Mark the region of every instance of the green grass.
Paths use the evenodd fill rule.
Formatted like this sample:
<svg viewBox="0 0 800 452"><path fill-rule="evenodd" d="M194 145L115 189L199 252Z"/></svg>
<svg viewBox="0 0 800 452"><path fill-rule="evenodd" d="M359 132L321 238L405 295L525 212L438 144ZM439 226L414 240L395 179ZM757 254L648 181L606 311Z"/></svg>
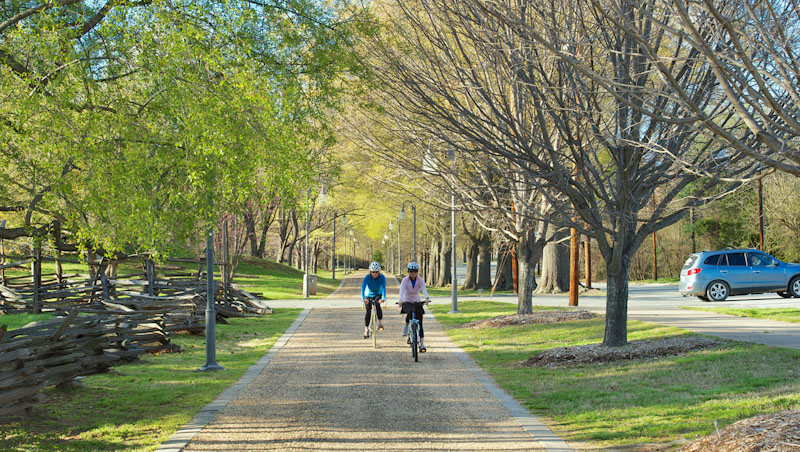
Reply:
<svg viewBox="0 0 800 452"><path fill-rule="evenodd" d="M18 314L0 315L0 325L7 325L9 330L12 330L20 328L32 322L50 319L54 317L54 314L41 314L37 315L29 314Z"/></svg>
<svg viewBox="0 0 800 452"><path fill-rule="evenodd" d="M478 319L515 313L515 305L491 302L468 301L458 305L463 314L447 314L448 306L432 305L437 318L446 328L447 334L461 347L507 391L534 413L552 421L551 428L568 440L586 443L589 447L615 447L655 443L675 446L714 431L713 421L717 420L721 428L740 419L759 414L800 407L800 351L739 342L727 342L723 348L691 353L687 355L558 369L536 368L516 368L515 364L541 351L557 347L596 343L603 339L604 319L597 319L551 324L479 329L453 329L452 326ZM647 323L628 321L628 340L634 340L691 334L679 329Z"/></svg>
<svg viewBox="0 0 800 452"><path fill-rule="evenodd" d="M796 308L730 308L716 307L712 308L700 307L688 307L684 306L683 309L687 309L712 312L737 316L780 321L795 323L800 323L800 309Z"/></svg>
<svg viewBox="0 0 800 452"><path fill-rule="evenodd" d="M237 274L234 278L234 282L238 283L244 290L261 293L268 299L296 299L303 298L303 272L294 268L268 260L252 258L244 258L237 270ZM338 288L341 281L342 274L337 272L337 280L332 280L329 272L318 272L317 287L317 294L309 298L325 298Z"/></svg>
<svg viewBox="0 0 800 452"><path fill-rule="evenodd" d="M427 287L428 292L430 296L446 296L451 295L452 291L452 286L447 286L445 287ZM458 296L474 296L483 295L488 297L491 292L491 289L485 289L480 292L474 289L468 290L458 289ZM496 295L503 294L507 295L509 294L513 294L513 290L497 290L493 293Z"/></svg>
<svg viewBox="0 0 800 452"><path fill-rule="evenodd" d="M205 361L205 336L173 335L173 342L181 346L184 352L155 355L144 355L138 363L119 365L110 373L88 376L83 380L85 387L61 391L53 389L44 391L52 400L36 407L32 415L3 418L0 422L0 449L14 451L43 450L74 451L119 450L153 450L193 417L197 412L235 382L246 370L263 356L298 315L300 309L276 309L272 316L230 319L231 325L217 324L217 362L226 369L218 372L195 372Z"/></svg>

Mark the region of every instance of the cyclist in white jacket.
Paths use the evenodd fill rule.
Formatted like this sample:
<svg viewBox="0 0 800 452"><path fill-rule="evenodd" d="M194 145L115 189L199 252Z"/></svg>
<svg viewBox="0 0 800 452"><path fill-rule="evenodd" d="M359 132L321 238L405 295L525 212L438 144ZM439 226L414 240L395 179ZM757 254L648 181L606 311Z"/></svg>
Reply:
<svg viewBox="0 0 800 452"><path fill-rule="evenodd" d="M401 306L401 312L406 314L406 322L403 331L403 336L407 336L409 322L412 316L412 312L416 313L416 317L419 321L420 352L426 352L426 348L423 341L424 336L423 323L424 308L423 303L428 304L430 300L424 280L418 276L419 266L416 262L411 262L407 265L408 275L401 281L399 292L398 302ZM424 295L425 299L421 300L420 293Z"/></svg>

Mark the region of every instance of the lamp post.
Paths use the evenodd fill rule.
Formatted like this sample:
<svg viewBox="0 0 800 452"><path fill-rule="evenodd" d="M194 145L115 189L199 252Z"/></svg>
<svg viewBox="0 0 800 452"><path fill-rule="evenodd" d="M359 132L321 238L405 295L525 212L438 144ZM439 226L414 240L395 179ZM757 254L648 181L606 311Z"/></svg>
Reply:
<svg viewBox="0 0 800 452"><path fill-rule="evenodd" d="M206 363L197 370L202 371L213 371L224 370L224 368L216 362L216 336L215 332L216 320L215 299L216 287L214 281L214 263L213 240L213 225L210 220L207 232L206 250L207 276L207 299L205 315L206 331ZM208 197L209 206L212 204L212 198L209 192Z"/></svg>
<svg viewBox="0 0 800 452"><path fill-rule="evenodd" d="M414 204L407 200L401 204L401 208L400 212L399 219L406 219L407 216L405 210L405 206L404 208L406 202L410 203L412 208L413 224L413 247L412 260L417 263L417 257L416 234L416 209Z"/></svg>
<svg viewBox="0 0 800 452"><path fill-rule="evenodd" d="M353 272L355 268L355 250L354 243L353 238L354 240L354 234L352 226L351 226L349 230L350 239L350 266L351 272Z"/></svg>
<svg viewBox="0 0 800 452"><path fill-rule="evenodd" d="M453 191L451 194L451 205L452 209L451 216L451 223L452 245L451 253L452 265L452 281L451 304L451 309L448 313L461 313L458 309L458 303L457 286L458 282L456 270L457 269L456 230L456 217L455 194L455 187L453 187ZM449 156L452 157L454 174L456 169L455 166L456 161L455 158L455 150L451 151Z"/></svg>
<svg viewBox="0 0 800 452"><path fill-rule="evenodd" d="M332 251L332 279L335 280L336 278L336 269L337 265L336 256L336 223L337 213L334 209L333 228ZM346 224L347 219L346 218L346 213L341 214L343 224Z"/></svg>
<svg viewBox="0 0 800 452"><path fill-rule="evenodd" d="M393 222L390 218L389 226L388 224L390 245L392 246L392 250L390 256L390 260L392 263L392 273L394 274L395 272L393 242L391 236L391 231L393 231ZM398 240L398 242L398 253L399 251L399 247L400 245ZM399 225L398 228L399 230Z"/></svg>

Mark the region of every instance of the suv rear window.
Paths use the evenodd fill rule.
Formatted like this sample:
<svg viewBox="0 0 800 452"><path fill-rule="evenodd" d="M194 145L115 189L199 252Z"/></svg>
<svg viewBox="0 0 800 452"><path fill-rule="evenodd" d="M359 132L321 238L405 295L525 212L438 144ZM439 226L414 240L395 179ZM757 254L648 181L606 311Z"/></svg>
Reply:
<svg viewBox="0 0 800 452"><path fill-rule="evenodd" d="M686 261L683 266L684 269L689 268L697 261L699 255L691 254Z"/></svg>
<svg viewBox="0 0 800 452"><path fill-rule="evenodd" d="M718 265L719 260L720 256L719 254L715 254L708 257L704 262L705 265Z"/></svg>

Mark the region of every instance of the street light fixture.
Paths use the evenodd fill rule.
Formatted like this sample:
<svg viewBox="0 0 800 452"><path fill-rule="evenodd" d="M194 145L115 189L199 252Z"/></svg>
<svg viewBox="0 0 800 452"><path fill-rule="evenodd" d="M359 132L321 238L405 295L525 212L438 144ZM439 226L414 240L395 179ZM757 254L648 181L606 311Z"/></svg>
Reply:
<svg viewBox="0 0 800 452"><path fill-rule="evenodd" d="M412 261L417 262L416 229L416 209L414 204L411 201L407 200L401 204L401 207L399 219L406 219L407 217L404 206L407 202L411 204L412 209L413 221L413 248Z"/></svg>

